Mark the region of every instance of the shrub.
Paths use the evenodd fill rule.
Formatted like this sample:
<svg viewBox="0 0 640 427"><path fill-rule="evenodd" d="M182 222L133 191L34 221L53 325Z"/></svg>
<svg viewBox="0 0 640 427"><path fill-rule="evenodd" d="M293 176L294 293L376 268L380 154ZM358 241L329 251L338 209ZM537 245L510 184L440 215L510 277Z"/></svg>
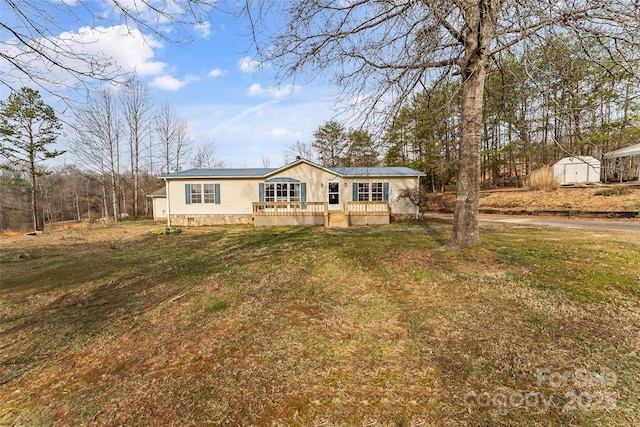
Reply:
<svg viewBox="0 0 640 427"><path fill-rule="evenodd" d="M530 191L537 190L541 190L552 191L558 188L560 184L558 178L554 176L552 172L550 167L547 166L533 171L524 179L524 185L525 189Z"/></svg>
<svg viewBox="0 0 640 427"><path fill-rule="evenodd" d="M182 231L181 227L164 227L166 228L159 229L155 229L147 231L147 234L152 235L165 235L176 234L180 234Z"/></svg>
<svg viewBox="0 0 640 427"><path fill-rule="evenodd" d="M599 190L594 193L594 195L599 196L616 196L630 194L632 190L631 188L627 187L610 187L612 188L607 188Z"/></svg>
<svg viewBox="0 0 640 427"><path fill-rule="evenodd" d="M449 196L450 194L440 192L432 193L421 187L419 191L414 188L406 188L401 190L398 196L398 200L405 200L414 205L419 207L421 212L445 210L452 210L455 206L455 199Z"/></svg>

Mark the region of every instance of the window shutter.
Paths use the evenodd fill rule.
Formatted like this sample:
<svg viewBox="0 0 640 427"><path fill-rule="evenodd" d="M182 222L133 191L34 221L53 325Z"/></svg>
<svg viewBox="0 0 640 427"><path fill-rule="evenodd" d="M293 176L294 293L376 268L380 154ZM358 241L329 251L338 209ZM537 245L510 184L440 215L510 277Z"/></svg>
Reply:
<svg viewBox="0 0 640 427"><path fill-rule="evenodd" d="M259 202L264 202L265 200L265 187L264 183L259 183Z"/></svg>
<svg viewBox="0 0 640 427"><path fill-rule="evenodd" d="M191 204L191 184L185 184L185 203L187 204Z"/></svg>
<svg viewBox="0 0 640 427"><path fill-rule="evenodd" d="M352 185L352 201L357 202L358 200L358 183L354 182Z"/></svg>
<svg viewBox="0 0 640 427"><path fill-rule="evenodd" d="M301 183L300 186L300 199L302 202L306 202L306 183Z"/></svg>
<svg viewBox="0 0 640 427"><path fill-rule="evenodd" d="M220 184L214 184L214 199L215 197L214 203L216 204L220 204Z"/></svg>
<svg viewBox="0 0 640 427"><path fill-rule="evenodd" d="M383 201L389 201L389 182L384 182L383 185Z"/></svg>

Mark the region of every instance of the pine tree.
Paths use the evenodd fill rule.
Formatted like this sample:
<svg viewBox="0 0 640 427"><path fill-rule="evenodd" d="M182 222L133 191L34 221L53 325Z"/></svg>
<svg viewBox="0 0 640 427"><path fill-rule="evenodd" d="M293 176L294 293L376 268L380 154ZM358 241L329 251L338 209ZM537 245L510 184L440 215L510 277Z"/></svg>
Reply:
<svg viewBox="0 0 640 427"><path fill-rule="evenodd" d="M29 178L29 185L31 192L31 208L34 231L42 230L42 225L38 221L37 198L37 178L47 174L38 165L45 160L61 156L65 151L51 150L47 147L55 143L62 125L55 114L53 108L45 104L38 91L24 87L17 92L12 93L5 102L0 102L0 154L10 162L5 167L11 170L27 174Z"/></svg>
<svg viewBox="0 0 640 427"><path fill-rule="evenodd" d="M342 166L345 158L348 145L346 131L343 125L336 121L328 121L317 129L313 134L314 139L312 142L312 146L317 153L322 165L329 167Z"/></svg>

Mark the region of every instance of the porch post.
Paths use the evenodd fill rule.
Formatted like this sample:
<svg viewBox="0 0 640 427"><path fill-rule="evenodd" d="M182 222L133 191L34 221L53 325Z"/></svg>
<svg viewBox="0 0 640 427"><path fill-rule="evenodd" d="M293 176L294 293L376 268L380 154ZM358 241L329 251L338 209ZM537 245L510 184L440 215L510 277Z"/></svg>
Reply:
<svg viewBox="0 0 640 427"><path fill-rule="evenodd" d="M328 203L329 202L324 202L324 222L325 227L327 227L329 223Z"/></svg>
<svg viewBox="0 0 640 427"><path fill-rule="evenodd" d="M165 185L166 199L166 203L167 227L171 227L170 214L170 199L169 184L168 180L164 177Z"/></svg>

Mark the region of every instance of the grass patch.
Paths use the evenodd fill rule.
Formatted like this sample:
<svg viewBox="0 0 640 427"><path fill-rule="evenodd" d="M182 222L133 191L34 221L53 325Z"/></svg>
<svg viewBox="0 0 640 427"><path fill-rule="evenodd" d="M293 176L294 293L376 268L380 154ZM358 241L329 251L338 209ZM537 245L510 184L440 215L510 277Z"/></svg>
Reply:
<svg viewBox="0 0 640 427"><path fill-rule="evenodd" d="M638 244L626 235L492 226L483 230L481 247L460 251L447 250L448 224L442 221L418 222L342 232L313 228L210 227L185 230L177 239L147 236L148 222L48 236L38 240L0 240L0 337L0 424L77 425L92 423L103 425L441 425L450 419L466 425L639 425L640 363L637 351L640 341ZM551 388L535 379L540 369L554 373L615 372L616 383L589 387L574 382ZM496 400L484 406L474 396L494 397L517 392L553 394L557 399L550 407L497 406ZM606 393L616 407L563 411L568 393Z"/></svg>
<svg viewBox="0 0 640 427"><path fill-rule="evenodd" d="M228 298L224 297L217 298L213 298L207 295L200 298L196 306L197 310L207 313L215 313L223 311L230 307L231 304Z"/></svg>
<svg viewBox="0 0 640 427"><path fill-rule="evenodd" d="M626 187L617 186L613 187L601 189L594 192L594 196L617 196L626 195L632 193L632 188Z"/></svg>

